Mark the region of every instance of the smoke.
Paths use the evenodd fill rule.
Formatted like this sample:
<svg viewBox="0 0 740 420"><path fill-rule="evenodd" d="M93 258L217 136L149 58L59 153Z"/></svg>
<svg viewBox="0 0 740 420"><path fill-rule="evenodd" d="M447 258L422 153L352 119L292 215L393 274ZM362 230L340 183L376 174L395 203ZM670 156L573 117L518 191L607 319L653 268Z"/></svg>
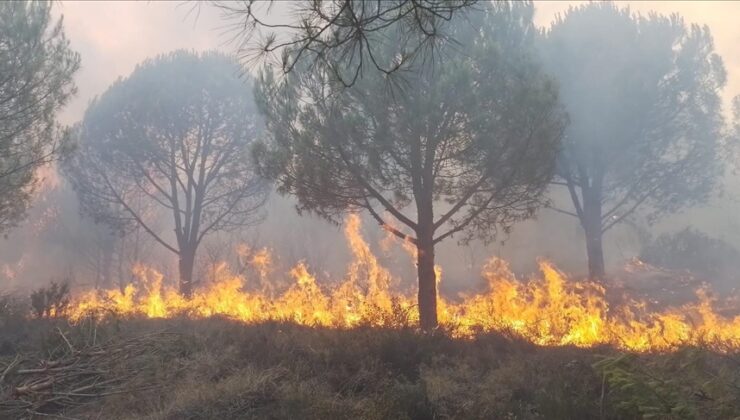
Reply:
<svg viewBox="0 0 740 420"><path fill-rule="evenodd" d="M149 264L162 272L166 278L175 278L177 262L173 255L161 249L142 233L122 239L79 215L76 195L67 182L50 167L27 220L0 241L0 291L24 291L47 283L51 280L70 279L75 287L116 286L132 280L131 268L138 262ZM78 76L79 94L59 118L66 125L80 120L88 102L121 76L127 76L143 59L180 48L233 50L218 11L203 6L196 18L188 7L178 7L177 3L101 3L56 3L55 13L64 14L67 31L73 48L81 53L83 66ZM534 219L517 224L511 234L487 244L476 241L460 245L454 240L445 241L437 248L438 264L443 268L442 293L453 296L483 284L481 269L490 257L497 256L509 261L514 272L526 274L537 271L537 258L543 257L557 262L558 267L578 277L585 275L585 254L581 229L575 220L543 208ZM246 230L215 236L202 246L199 256L199 271L206 274L209 263L221 259L238 264L238 246L245 243L252 249L270 248L278 265L291 266L302 259L322 281L343 273L352 256L344 241L342 229L312 215L297 215L293 199L273 193L266 207L267 216L262 224ZM708 203L659 220L648 228L651 237L691 226L740 249L740 204L736 191L740 191L740 178L730 173L723 178L724 195L716 195ZM689 3L638 2L629 4L636 11L657 10L661 12L678 11L689 21L709 24L728 71L728 85L723 97L726 102L740 91L740 56L735 41L740 31L734 18L740 5L732 3L699 6ZM644 232L633 226L625 225L610 233L605 242L608 269L618 269L638 254L645 240ZM380 246L386 234L367 217L363 226L369 243L382 263L401 278L414 279L413 259L398 249L386 252ZM556 13L565 11L569 3L536 3L536 23L543 27L548 25ZM164 231L169 227L164 223L159 227ZM556 201L568 198L553 196Z"/></svg>

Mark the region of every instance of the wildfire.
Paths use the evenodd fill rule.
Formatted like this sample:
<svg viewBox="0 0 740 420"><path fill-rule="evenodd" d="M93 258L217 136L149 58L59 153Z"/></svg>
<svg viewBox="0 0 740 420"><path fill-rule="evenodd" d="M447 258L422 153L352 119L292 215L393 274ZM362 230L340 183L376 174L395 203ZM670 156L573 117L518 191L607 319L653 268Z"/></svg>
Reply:
<svg viewBox="0 0 740 420"><path fill-rule="evenodd" d="M439 297L439 317L441 326L455 337L468 338L487 331L504 331L516 334L536 344L549 346L568 345L587 347L606 344L633 351L668 351L683 345L705 344L720 349L740 349L740 316L728 318L716 313L706 292L698 290L698 302L656 312L649 311L644 303L636 301L613 307L608 304L603 287L594 283L569 280L548 261L540 261L542 276L523 283L515 277L506 262L493 258L484 267L483 275L489 284L485 292L462 298L458 303ZM320 286L305 263L298 263L290 272L292 284L280 294L265 286L257 291L247 291L245 278L231 273L225 263L217 267L216 281L185 298L163 282L163 276L153 269L142 266L136 268L138 285L130 285L123 290L90 291L76 298L68 311L68 317L76 321L88 316L103 316L107 314L164 318L184 315L192 317L224 316L248 323L281 320L309 326L348 328L364 325L391 327L416 324L418 320L413 292L393 292L395 279L380 263L361 234L359 217L349 217L344 232L354 257L343 282L330 288ZM259 250L248 258L262 278L270 271L271 258L267 250Z"/></svg>

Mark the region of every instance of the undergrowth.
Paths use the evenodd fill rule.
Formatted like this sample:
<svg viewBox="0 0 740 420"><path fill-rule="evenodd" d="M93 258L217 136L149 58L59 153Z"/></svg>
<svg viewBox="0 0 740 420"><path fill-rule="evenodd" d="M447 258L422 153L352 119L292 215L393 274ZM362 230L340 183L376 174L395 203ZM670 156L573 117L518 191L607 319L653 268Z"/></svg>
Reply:
<svg viewBox="0 0 740 420"><path fill-rule="evenodd" d="M0 322L0 373L7 371L0 383L0 418L43 418L51 415L82 419L327 419L631 419L636 418L685 419L740 418L740 355L720 354L699 348L686 348L670 354L624 354L610 348L539 347L503 334L484 334L473 340L455 340L444 334L423 335L411 329L360 328L344 331L275 323L248 326L224 319L111 319L97 323L91 321L72 325L61 319L15 319L11 322ZM111 352L145 340L147 350L105 360L101 381L116 381L114 392L105 389L52 404L40 404L52 394L20 395L17 389L30 381L18 368L7 369L13 361L22 360L25 366L46 366L65 357L82 364L85 351L101 359L101 352ZM9 411L21 396L32 403L32 409ZM45 392L60 392L58 387Z"/></svg>

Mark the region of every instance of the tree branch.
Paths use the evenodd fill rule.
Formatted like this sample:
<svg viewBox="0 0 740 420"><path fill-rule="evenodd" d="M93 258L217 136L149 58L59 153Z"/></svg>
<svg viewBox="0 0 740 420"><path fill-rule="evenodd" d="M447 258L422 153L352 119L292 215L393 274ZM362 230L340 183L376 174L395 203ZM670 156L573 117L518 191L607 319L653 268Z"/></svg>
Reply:
<svg viewBox="0 0 740 420"><path fill-rule="evenodd" d="M374 209L370 203L366 199L366 204L365 208L367 208L369 212L372 216L379 224L386 231L390 232L404 241L408 241L414 244L418 244L418 240L416 238L406 234L402 232L386 222Z"/></svg>

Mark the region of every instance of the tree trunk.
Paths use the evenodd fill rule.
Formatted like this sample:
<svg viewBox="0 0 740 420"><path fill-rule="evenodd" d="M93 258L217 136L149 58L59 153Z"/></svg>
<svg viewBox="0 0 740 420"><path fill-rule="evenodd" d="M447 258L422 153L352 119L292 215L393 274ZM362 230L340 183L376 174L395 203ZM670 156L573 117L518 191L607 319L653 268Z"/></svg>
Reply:
<svg viewBox="0 0 740 420"><path fill-rule="evenodd" d="M601 204L599 199L592 200L584 206L584 219L582 223L585 235L589 274L589 278L593 281L603 281L605 274L605 268L602 242L603 234L601 228Z"/></svg>
<svg viewBox="0 0 740 420"><path fill-rule="evenodd" d="M589 279L596 281L602 281L605 276L605 268L602 244L602 236L600 229L595 232L586 232L586 244L589 273Z"/></svg>
<svg viewBox="0 0 740 420"><path fill-rule="evenodd" d="M438 322L437 315L437 297L434 246L430 241L420 241L417 247L417 269L419 285L418 290L418 300L420 320L420 326L423 331L428 332L434 330L437 326Z"/></svg>
<svg viewBox="0 0 740 420"><path fill-rule="evenodd" d="M182 295L188 297L192 295L193 287L193 272L194 268L195 252L189 248L186 248L181 251L179 259L179 290Z"/></svg>

